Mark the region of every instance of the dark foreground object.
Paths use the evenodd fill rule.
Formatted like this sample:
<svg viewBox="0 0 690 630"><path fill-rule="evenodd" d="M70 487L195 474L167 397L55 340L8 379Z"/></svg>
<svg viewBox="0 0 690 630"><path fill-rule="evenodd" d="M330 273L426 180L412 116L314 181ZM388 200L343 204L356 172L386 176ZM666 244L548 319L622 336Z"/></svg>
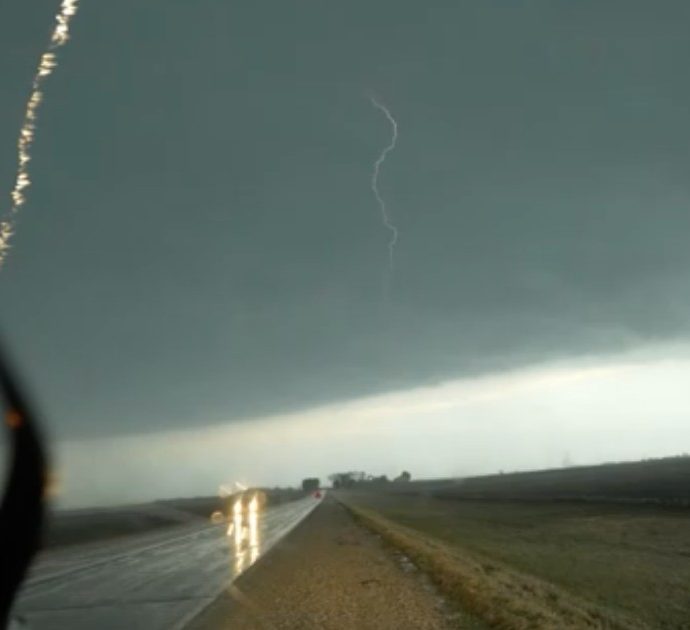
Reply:
<svg viewBox="0 0 690 630"><path fill-rule="evenodd" d="M37 429L34 415L30 411L26 399L20 392L17 384L0 355L0 392L3 404L3 421L9 435L10 449L10 465L7 483L0 507L0 628L6 627L13 601L30 563L38 549L44 515L43 497L46 474L45 455Z"/></svg>
<svg viewBox="0 0 690 630"><path fill-rule="evenodd" d="M190 626L190 630L277 628L286 629L379 630L469 628L477 626L464 624L462 614L451 612L439 597L427 585L420 574L383 545L379 538L355 522L349 513L333 499L327 496L316 510L261 561L249 570Z"/></svg>

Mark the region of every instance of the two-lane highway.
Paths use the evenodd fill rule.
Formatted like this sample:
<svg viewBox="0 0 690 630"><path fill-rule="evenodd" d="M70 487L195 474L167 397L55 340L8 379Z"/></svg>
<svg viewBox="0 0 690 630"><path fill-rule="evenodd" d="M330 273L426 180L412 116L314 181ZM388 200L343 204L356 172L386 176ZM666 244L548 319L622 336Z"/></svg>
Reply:
<svg viewBox="0 0 690 630"><path fill-rule="evenodd" d="M48 554L38 562L22 593L15 613L27 619L32 630L81 630L97 628L101 630L159 630L181 629L228 585L315 508L319 499L308 497L261 511L248 504L230 516L230 521L212 525L188 525L102 544L71 548Z"/></svg>

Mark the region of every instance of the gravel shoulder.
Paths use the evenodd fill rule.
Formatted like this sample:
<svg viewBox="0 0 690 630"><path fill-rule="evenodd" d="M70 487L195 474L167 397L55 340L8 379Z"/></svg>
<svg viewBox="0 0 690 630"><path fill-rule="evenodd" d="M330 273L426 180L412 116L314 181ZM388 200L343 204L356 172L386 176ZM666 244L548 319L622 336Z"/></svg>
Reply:
<svg viewBox="0 0 690 630"><path fill-rule="evenodd" d="M189 630L252 629L270 628L291 629L375 630L474 628L484 627L444 601L420 572L405 558L384 544L379 537L355 522L350 513L333 499L327 496L319 507L269 553L245 573L189 626Z"/></svg>

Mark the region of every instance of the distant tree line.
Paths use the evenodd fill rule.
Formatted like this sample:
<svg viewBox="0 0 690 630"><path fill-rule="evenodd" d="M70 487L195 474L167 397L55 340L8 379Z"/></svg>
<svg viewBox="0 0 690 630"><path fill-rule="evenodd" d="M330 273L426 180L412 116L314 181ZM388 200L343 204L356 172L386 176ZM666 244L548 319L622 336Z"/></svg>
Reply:
<svg viewBox="0 0 690 630"><path fill-rule="evenodd" d="M331 474L328 478L334 489L347 489L359 486L364 486L383 485L391 482L386 475L377 476L361 471L349 471L347 472L340 472ZM408 471L404 471L392 480L393 483L408 483L411 479L411 475Z"/></svg>

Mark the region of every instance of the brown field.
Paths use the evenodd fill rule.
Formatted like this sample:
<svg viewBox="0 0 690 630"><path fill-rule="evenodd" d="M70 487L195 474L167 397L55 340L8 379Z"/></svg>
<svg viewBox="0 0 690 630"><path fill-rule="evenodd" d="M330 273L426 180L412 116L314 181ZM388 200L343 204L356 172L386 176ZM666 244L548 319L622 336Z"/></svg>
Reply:
<svg viewBox="0 0 690 630"><path fill-rule="evenodd" d="M422 480L405 483L394 483L378 484L377 489L390 493L411 494L425 494L444 498L465 499L571 501L595 501L609 503L646 503L684 507L690 507L690 456L684 455L674 457L540 470L496 474L463 478L449 478ZM357 488L373 487L373 483L357 485Z"/></svg>
<svg viewBox="0 0 690 630"><path fill-rule="evenodd" d="M483 616L493 626L505 628L690 628L690 510L655 506L575 502L527 502L452 500L419 495L353 491L337 495L355 510L363 521L405 552L436 580L439 586L468 609Z"/></svg>

